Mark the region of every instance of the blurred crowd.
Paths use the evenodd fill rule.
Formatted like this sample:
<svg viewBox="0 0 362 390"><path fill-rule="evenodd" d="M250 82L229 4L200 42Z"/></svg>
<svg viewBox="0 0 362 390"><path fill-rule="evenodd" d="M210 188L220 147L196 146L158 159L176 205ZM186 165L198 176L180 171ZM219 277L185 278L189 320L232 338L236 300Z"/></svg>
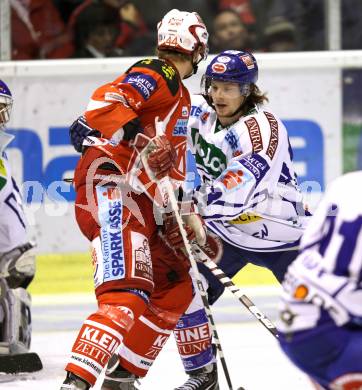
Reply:
<svg viewBox="0 0 362 390"><path fill-rule="evenodd" d="M199 12L210 32L210 52L214 53L229 49L245 49L262 52L273 52L311 50L324 50L326 46L325 1L319 0L138 0L10 0L11 10L12 45L12 60L70 58L92 58L153 55L156 37L156 26L162 15L172 8ZM343 0L342 5L342 49L362 49L362 0Z"/></svg>

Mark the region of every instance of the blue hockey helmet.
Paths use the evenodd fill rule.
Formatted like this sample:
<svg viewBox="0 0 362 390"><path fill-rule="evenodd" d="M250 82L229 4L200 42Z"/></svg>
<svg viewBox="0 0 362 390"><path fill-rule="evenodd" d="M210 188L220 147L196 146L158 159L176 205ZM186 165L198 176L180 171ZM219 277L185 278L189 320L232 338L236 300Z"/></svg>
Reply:
<svg viewBox="0 0 362 390"><path fill-rule="evenodd" d="M246 51L228 50L220 53L213 59L207 67L203 80L206 94L208 91L212 80L239 83L241 88L241 95L248 96L250 92L250 84L256 84L258 77L258 66L255 57L250 53Z"/></svg>
<svg viewBox="0 0 362 390"><path fill-rule="evenodd" d="M7 85L1 79L0 81L0 128L2 128L10 119L11 110L13 102L12 94L11 93Z"/></svg>

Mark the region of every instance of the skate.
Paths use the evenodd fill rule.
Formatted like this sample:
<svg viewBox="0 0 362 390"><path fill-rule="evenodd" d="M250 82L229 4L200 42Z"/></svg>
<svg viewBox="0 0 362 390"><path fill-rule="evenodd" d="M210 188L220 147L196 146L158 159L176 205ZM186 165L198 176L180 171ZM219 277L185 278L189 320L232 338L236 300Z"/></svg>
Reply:
<svg viewBox="0 0 362 390"><path fill-rule="evenodd" d="M217 371L217 367L216 363L212 363L202 368L189 372L189 379L181 386L176 388L175 390L219 390L218 378Z"/></svg>
<svg viewBox="0 0 362 390"><path fill-rule="evenodd" d="M106 372L104 381L102 385L101 390L139 390L135 386L135 382L138 381L138 377L126 370L118 364L115 368L107 369Z"/></svg>
<svg viewBox="0 0 362 390"><path fill-rule="evenodd" d="M89 390L90 386L89 384L82 379L76 375L70 372L68 372L65 380L60 389L61 390Z"/></svg>

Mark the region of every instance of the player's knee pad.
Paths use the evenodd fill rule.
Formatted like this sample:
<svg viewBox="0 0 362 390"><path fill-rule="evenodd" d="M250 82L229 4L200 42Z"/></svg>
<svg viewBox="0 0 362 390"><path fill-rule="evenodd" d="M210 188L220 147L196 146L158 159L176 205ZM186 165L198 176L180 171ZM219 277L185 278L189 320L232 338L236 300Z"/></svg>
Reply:
<svg viewBox="0 0 362 390"><path fill-rule="evenodd" d="M132 327L136 318L143 312L146 305L143 299L139 295L124 291L105 293L98 297L99 305L98 311L89 316L83 325L73 346L70 360L65 369L77 375L93 386L97 378L107 364L112 355L117 351L122 342L124 337Z"/></svg>
<svg viewBox="0 0 362 390"><path fill-rule="evenodd" d="M206 313L199 294L195 294L193 301L185 313L181 317L178 322L174 331L177 345L186 372L195 370L205 366L214 361L214 357L211 339L211 331Z"/></svg>
<svg viewBox="0 0 362 390"><path fill-rule="evenodd" d="M156 358L166 343L175 325L173 321L169 322L165 320L165 316L162 316L163 319L160 318L159 313L155 314L151 310L147 309L145 314L139 317L129 334L125 338L124 343L120 349L119 355L121 366L139 377L144 377L147 373Z"/></svg>
<svg viewBox="0 0 362 390"><path fill-rule="evenodd" d="M362 389L362 373L348 373L335 379L330 385L330 389L333 390L358 390Z"/></svg>
<svg viewBox="0 0 362 390"><path fill-rule="evenodd" d="M4 254L0 255L0 277L5 278L9 287L13 289L20 287L25 288L29 285L33 278L35 273L35 255L33 251L34 245L29 242L20 246L19 246Z"/></svg>
<svg viewBox="0 0 362 390"><path fill-rule="evenodd" d="M27 291L23 288L11 289L9 288L5 279L0 279L0 354L14 354L25 353L30 349L32 324L31 317L31 298Z"/></svg>

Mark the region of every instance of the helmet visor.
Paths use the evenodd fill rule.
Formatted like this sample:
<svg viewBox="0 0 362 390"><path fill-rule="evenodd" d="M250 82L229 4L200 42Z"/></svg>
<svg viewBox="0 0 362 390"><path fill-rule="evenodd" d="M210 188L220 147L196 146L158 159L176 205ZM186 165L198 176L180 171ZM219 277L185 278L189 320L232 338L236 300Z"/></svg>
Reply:
<svg viewBox="0 0 362 390"><path fill-rule="evenodd" d="M203 93L211 97L214 93L222 93L225 97L230 98L237 98L241 96L247 97L250 93L250 84L235 82L237 81L224 80L204 75L201 81L201 89Z"/></svg>
<svg viewBox="0 0 362 390"><path fill-rule="evenodd" d="M2 96L1 98L0 96L0 127L4 127L5 125L10 119L12 107L13 102L11 97Z"/></svg>

